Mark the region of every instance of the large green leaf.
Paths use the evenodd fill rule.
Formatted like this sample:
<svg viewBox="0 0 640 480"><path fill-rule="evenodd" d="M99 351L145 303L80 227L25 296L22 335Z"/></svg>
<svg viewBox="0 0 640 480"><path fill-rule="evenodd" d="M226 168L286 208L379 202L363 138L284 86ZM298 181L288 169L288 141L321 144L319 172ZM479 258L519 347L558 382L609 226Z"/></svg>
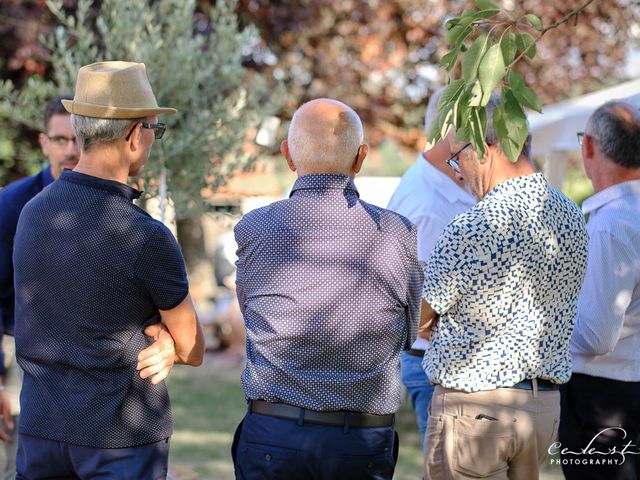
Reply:
<svg viewBox="0 0 640 480"><path fill-rule="evenodd" d="M442 108L439 108L436 117L433 122L428 131L426 149L428 150L432 148L435 144L446 136L451 128L451 123L449 120L453 113L453 104L448 104Z"/></svg>
<svg viewBox="0 0 640 480"><path fill-rule="evenodd" d="M525 114L513 93L510 89L504 89L502 93L502 103L495 108L493 116L493 124L502 150L513 163L517 160L528 135L527 123Z"/></svg>
<svg viewBox="0 0 640 480"><path fill-rule="evenodd" d="M461 46L462 42L466 39L473 30L471 26L467 25L456 25L447 32L446 38L447 42L451 47L453 49L457 49Z"/></svg>
<svg viewBox="0 0 640 480"><path fill-rule="evenodd" d="M488 39L487 35L480 35L473 43L469 49L465 54L462 61L462 75L465 82L469 82L477 76L480 63L486 51L487 43Z"/></svg>
<svg viewBox="0 0 640 480"><path fill-rule="evenodd" d="M511 71L508 78L512 91L517 100L524 106L532 109L541 113L542 108L541 104L536 94L527 86L523 77L518 73L514 71Z"/></svg>
<svg viewBox="0 0 640 480"><path fill-rule="evenodd" d="M476 8L479 10L499 10L500 8L498 5L493 2L489 0L477 0L476 3Z"/></svg>
<svg viewBox="0 0 640 480"><path fill-rule="evenodd" d="M443 56L440 60L440 65L448 71L452 69L456 61L459 54L459 49L454 49Z"/></svg>
<svg viewBox="0 0 640 480"><path fill-rule="evenodd" d="M438 103L438 108L439 110L446 105L456 101L464 91L465 83L464 79L457 79L450 82L445 88L442 92L439 98Z"/></svg>
<svg viewBox="0 0 640 480"><path fill-rule="evenodd" d="M474 13L474 19L473 21L490 19L496 16L500 13L500 9L485 9Z"/></svg>
<svg viewBox="0 0 640 480"><path fill-rule="evenodd" d="M470 111L469 129L471 134L470 141L477 153L479 159L484 158L485 152L485 144L484 140L486 129L486 109L483 107L472 107Z"/></svg>
<svg viewBox="0 0 640 480"><path fill-rule="evenodd" d="M516 46L518 51L521 52L527 51L526 56L531 59L536 55L537 49L535 45L534 46L535 40L531 35L527 33L520 33L516 35Z"/></svg>
<svg viewBox="0 0 640 480"><path fill-rule="evenodd" d="M478 79L471 86L471 92L469 100L469 107L476 107L480 106L483 97L482 92L482 88Z"/></svg>
<svg viewBox="0 0 640 480"><path fill-rule="evenodd" d="M504 77L506 72L505 65L501 49L499 44L495 44L488 49L481 62L478 69L478 75L482 91L482 98L479 106L484 106L488 102L493 91Z"/></svg>
<svg viewBox="0 0 640 480"><path fill-rule="evenodd" d="M512 32L506 32L503 37L500 44L503 56L504 61L506 65L510 64L514 60L517 51L516 44L516 35Z"/></svg>
<svg viewBox="0 0 640 480"><path fill-rule="evenodd" d="M531 24L534 28L538 30L542 30L543 28L542 23L539 17L534 14L528 14L524 16Z"/></svg>

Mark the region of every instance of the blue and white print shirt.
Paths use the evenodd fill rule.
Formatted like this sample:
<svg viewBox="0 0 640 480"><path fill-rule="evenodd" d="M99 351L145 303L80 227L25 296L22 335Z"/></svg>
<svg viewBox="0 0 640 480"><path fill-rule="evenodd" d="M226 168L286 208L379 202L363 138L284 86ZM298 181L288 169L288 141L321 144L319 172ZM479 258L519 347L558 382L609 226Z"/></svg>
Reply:
<svg viewBox="0 0 640 480"><path fill-rule="evenodd" d="M564 384L572 374L569 343L576 316L577 300L586 267L588 238L583 217L577 205L549 185L540 172L507 180L495 187L472 209L458 216L445 228L425 266L423 297L440 315L432 339L432 348L428 350L423 361L425 371L432 381L445 387L470 392L507 387L529 378L542 378Z"/></svg>

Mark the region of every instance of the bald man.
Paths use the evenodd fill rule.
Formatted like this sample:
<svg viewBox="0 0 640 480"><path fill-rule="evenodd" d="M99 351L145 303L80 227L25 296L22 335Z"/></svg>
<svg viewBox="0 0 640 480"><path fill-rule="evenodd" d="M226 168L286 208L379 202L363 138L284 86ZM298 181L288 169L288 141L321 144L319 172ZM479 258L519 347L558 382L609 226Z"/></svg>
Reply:
<svg viewBox="0 0 640 480"><path fill-rule="evenodd" d="M361 201L352 178L359 172L368 151L359 116L345 104L331 99L316 99L301 106L293 116L287 138L280 148L291 170L299 174L289 198L250 212L236 226L235 235L238 245L237 294L247 330L247 364L241 382L250 408L235 434L233 452L237 479L277 478L282 479L392 479L398 452L394 415L401 403L400 351L409 349L416 335L422 275L417 259L416 228L404 217Z"/></svg>

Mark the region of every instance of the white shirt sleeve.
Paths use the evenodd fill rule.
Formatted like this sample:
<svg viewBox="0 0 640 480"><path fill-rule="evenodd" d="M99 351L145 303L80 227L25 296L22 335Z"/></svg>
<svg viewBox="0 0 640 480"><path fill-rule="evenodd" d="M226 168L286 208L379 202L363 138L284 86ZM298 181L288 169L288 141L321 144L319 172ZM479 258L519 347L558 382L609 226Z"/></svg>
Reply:
<svg viewBox="0 0 640 480"><path fill-rule="evenodd" d="M576 323L571 342L571 351L589 355L603 355L613 351L620 337L626 312L631 301L636 281L632 258L626 246L607 231L598 230L590 233L588 261L587 269L578 302Z"/></svg>

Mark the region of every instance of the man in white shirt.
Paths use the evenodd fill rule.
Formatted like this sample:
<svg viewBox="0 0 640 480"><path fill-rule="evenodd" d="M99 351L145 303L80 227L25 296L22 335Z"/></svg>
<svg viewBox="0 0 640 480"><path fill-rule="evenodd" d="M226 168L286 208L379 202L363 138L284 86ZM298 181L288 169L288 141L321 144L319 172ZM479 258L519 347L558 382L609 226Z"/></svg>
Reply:
<svg viewBox="0 0 640 480"><path fill-rule="evenodd" d="M573 362L573 377L562 390L562 410L558 451L566 449L578 455L562 455L563 470L567 479L640 479L640 202L640 116L637 109L624 103L614 101L605 104L596 110L590 118L584 133L579 133L585 169L594 186L595 194L583 203L583 212L588 215L589 249L588 266L578 303L577 320L571 343ZM624 454L610 453L614 447L620 453L630 443ZM589 456L582 451L594 449Z"/></svg>
<svg viewBox="0 0 640 480"><path fill-rule="evenodd" d="M558 385L568 381L571 371L569 344L576 313L577 300L586 266L588 240L583 217L577 205L549 185L541 173L536 173L530 159L530 137L526 142L516 162L511 162L499 146L493 124L493 114L500 98L494 96L486 106L487 129L484 139L486 152L482 156L471 144L451 141L452 157L448 162L452 169L460 172L479 202L470 210L459 215L445 228L425 266L425 277L419 334L432 339L423 361L426 373L436 385L431 401L425 440L425 479L458 479L481 478L525 480L538 478L538 469L556 435L560 409Z"/></svg>
<svg viewBox="0 0 640 480"><path fill-rule="evenodd" d="M475 203L473 197L464 189L461 178L445 163L451 154L448 141L444 139L437 143L432 149L420 153L414 165L408 169L390 200L387 208L406 217L417 226L418 244L418 259L422 264L428 259L435 243L445 226L458 214L470 209ZM419 337L413 344L411 350L402 352L401 362L402 378L415 412L418 426L423 444L428 416L428 406L434 387L427 377L421 365L428 341ZM425 116L426 133L436 116L438 99L444 89L440 88L430 98Z"/></svg>

